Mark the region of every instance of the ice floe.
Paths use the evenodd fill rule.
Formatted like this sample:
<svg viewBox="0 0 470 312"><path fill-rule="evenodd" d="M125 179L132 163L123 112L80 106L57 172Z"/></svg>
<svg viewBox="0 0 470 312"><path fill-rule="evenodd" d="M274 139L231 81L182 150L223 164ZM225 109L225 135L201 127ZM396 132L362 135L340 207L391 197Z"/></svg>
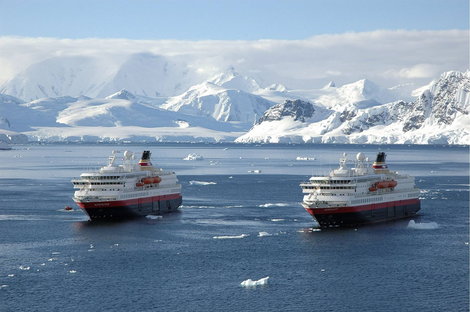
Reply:
<svg viewBox="0 0 470 312"><path fill-rule="evenodd" d="M75 270L70 270L69 272L70 274L74 274L78 272Z"/></svg>
<svg viewBox="0 0 470 312"><path fill-rule="evenodd" d="M185 158L182 159L185 160L203 160L204 158L204 157L196 153L192 153L188 154Z"/></svg>
<svg viewBox="0 0 470 312"><path fill-rule="evenodd" d="M408 228L414 229L427 230L431 230L436 229L439 227L437 223L435 222L421 223L417 223L413 220L410 220L408 224Z"/></svg>
<svg viewBox="0 0 470 312"><path fill-rule="evenodd" d="M261 204L257 207L267 208L272 207L283 207L290 206L286 203L267 203L263 204Z"/></svg>
<svg viewBox="0 0 470 312"><path fill-rule="evenodd" d="M252 281L254 280L248 279L240 283L242 284L239 284L243 287L254 287L258 286L267 285L268 284L269 276L262 278L258 280Z"/></svg>
<svg viewBox="0 0 470 312"><path fill-rule="evenodd" d="M303 156L299 156L295 158L297 159L295 160L300 161L311 161L315 160L315 157L307 157Z"/></svg>
<svg viewBox="0 0 470 312"><path fill-rule="evenodd" d="M163 219L163 216L159 215L147 215L146 218L150 220L159 220Z"/></svg>
<svg viewBox="0 0 470 312"><path fill-rule="evenodd" d="M262 232L264 231L258 233L258 237L262 237L271 236L273 235L267 232Z"/></svg>
<svg viewBox="0 0 470 312"><path fill-rule="evenodd" d="M23 271L27 270L30 270L30 266L28 266L20 265L19 268L21 270L25 270Z"/></svg>
<svg viewBox="0 0 470 312"><path fill-rule="evenodd" d="M218 183L214 182L200 181L193 180L188 182L190 183L188 184L193 185L214 185Z"/></svg>
<svg viewBox="0 0 470 312"><path fill-rule="evenodd" d="M277 218L274 218L272 219L269 220L273 222L278 222L285 221L285 219Z"/></svg>
<svg viewBox="0 0 470 312"><path fill-rule="evenodd" d="M214 239L241 239L246 237L250 235L246 234L242 234L240 235L231 235L217 236L213 236Z"/></svg>

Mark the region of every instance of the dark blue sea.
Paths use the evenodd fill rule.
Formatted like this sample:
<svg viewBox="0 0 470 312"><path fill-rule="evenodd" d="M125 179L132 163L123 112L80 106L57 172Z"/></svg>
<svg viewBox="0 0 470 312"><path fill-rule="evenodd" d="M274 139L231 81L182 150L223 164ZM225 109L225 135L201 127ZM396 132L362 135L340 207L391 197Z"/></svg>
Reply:
<svg viewBox="0 0 470 312"><path fill-rule="evenodd" d="M33 145L17 146L12 151L0 151L0 311L329 311L469 311L469 147L427 146L299 145L208 145L198 144L124 145L71 145ZM324 174L337 167L337 161L344 151L352 159L360 150L373 159L378 151L385 151L390 169L414 175L421 191L422 209L414 219L347 229L320 230L300 204L302 196L299 184L314 174ZM183 187L184 202L179 212L156 219L144 219L115 223L91 223L83 212L77 209L72 200L73 190L70 180L85 171L105 165L110 151L127 149L139 153L145 149L151 150L154 164L176 171ZM247 279L258 280L269 276L268 284L249 288L240 286ZM183 161L188 153L198 153L205 158L200 161ZM300 161L296 157L314 157L316 160ZM74 207L73 211L64 211L66 205Z"/></svg>

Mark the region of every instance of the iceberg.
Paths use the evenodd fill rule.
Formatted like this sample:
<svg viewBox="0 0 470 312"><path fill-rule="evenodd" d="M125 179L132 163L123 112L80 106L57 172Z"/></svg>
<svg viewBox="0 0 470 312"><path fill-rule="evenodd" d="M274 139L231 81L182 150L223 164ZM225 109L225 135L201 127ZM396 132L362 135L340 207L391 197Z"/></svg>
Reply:
<svg viewBox="0 0 470 312"><path fill-rule="evenodd" d="M216 182L212 182L200 181L192 180L188 182L190 183L188 184L193 185L213 185L217 184Z"/></svg>
<svg viewBox="0 0 470 312"><path fill-rule="evenodd" d="M410 220L408 224L408 228L422 230L431 230L436 229L439 227L437 223L435 222L421 223L417 223L413 220Z"/></svg>
<svg viewBox="0 0 470 312"><path fill-rule="evenodd" d="M188 154L185 158L182 159L185 160L202 160L204 159L203 156L200 155L196 153L192 153Z"/></svg>
<svg viewBox="0 0 470 312"><path fill-rule="evenodd" d="M248 279L240 283L242 284L239 284L243 287L253 287L266 285L268 284L269 276L262 278L258 280L254 281L250 279Z"/></svg>
<svg viewBox="0 0 470 312"><path fill-rule="evenodd" d="M231 235L219 236L215 236L212 238L217 239L241 239L246 237L250 235L247 234L243 234L239 235L235 235L229 236Z"/></svg>

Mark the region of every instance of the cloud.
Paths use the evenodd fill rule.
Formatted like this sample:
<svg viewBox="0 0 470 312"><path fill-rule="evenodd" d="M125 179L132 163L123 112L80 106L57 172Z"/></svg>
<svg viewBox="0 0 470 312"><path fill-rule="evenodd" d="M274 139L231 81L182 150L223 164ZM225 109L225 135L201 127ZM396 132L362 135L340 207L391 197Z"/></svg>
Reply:
<svg viewBox="0 0 470 312"><path fill-rule="evenodd" d="M175 62L184 63L203 79L233 66L239 72L250 75L266 84L281 83L293 88L321 87L330 80L335 80L339 84L367 78L385 86L407 83L423 84L440 73L450 70L464 70L468 69L469 30L455 30L437 31L377 30L379 31L315 36L304 40L270 40L236 41L210 40L199 41L163 40L98 39L94 38L84 39L30 38L20 37L0 37L0 83L12 78L30 65L52 57L85 56L101 59L118 67L132 54L145 52L165 56Z"/></svg>
<svg viewBox="0 0 470 312"><path fill-rule="evenodd" d="M411 67L401 69L397 71L392 70L388 71L389 74L401 78L411 79L416 78L426 78L430 79L436 77L440 73L438 65L430 64L418 64Z"/></svg>

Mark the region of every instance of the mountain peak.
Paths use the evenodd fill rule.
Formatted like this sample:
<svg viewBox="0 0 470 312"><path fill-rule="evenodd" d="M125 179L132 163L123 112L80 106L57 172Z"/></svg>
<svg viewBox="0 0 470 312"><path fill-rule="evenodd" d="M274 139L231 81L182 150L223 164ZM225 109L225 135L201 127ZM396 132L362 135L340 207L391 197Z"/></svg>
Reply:
<svg viewBox="0 0 470 312"><path fill-rule="evenodd" d="M106 97L106 99L118 99L129 100L133 100L136 98L135 95L125 89L121 89L121 90L117 92Z"/></svg>
<svg viewBox="0 0 470 312"><path fill-rule="evenodd" d="M326 84L323 88L323 89L334 88L336 87L336 85L334 81L330 81L330 82Z"/></svg>
<svg viewBox="0 0 470 312"><path fill-rule="evenodd" d="M250 77L242 75L236 72L234 68L230 68L227 72L221 73L215 76L208 81L210 82L227 89L233 89L240 90L251 93L258 91L261 87L256 80Z"/></svg>
<svg viewBox="0 0 470 312"><path fill-rule="evenodd" d="M260 124L264 121L268 121L279 120L283 118L288 116L293 117L294 121L298 121L305 122L305 119L312 117L315 110L312 104L308 102L297 99L298 100L287 100L283 103L277 104L268 109L260 119L258 120L256 124Z"/></svg>

